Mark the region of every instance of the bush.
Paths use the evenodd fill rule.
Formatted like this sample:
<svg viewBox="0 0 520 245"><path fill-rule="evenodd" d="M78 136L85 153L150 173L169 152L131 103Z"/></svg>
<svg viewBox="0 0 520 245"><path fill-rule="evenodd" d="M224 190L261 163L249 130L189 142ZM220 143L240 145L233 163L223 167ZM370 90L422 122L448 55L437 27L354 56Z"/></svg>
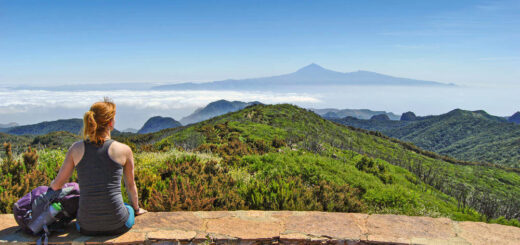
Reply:
<svg viewBox="0 0 520 245"><path fill-rule="evenodd" d="M393 183L393 179L391 175L387 171L387 169L383 163L378 163L374 162L374 160L369 158L365 156L363 156L355 165L358 170L366 172L376 176L384 183L387 184L391 184Z"/></svg>

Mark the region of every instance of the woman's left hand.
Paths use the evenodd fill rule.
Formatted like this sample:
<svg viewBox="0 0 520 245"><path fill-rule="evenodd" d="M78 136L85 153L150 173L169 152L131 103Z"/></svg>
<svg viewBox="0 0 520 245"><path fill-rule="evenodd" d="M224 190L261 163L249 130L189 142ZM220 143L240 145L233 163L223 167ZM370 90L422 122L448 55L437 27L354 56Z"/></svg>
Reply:
<svg viewBox="0 0 520 245"><path fill-rule="evenodd" d="M138 216L148 212L147 210L140 208L139 208L138 212L134 215L137 216Z"/></svg>

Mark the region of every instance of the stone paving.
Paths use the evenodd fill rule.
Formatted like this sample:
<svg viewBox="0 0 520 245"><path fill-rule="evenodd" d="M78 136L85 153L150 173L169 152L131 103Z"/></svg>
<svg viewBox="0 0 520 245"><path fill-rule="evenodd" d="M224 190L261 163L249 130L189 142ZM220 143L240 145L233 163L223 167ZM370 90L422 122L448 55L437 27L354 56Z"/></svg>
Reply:
<svg viewBox="0 0 520 245"><path fill-rule="evenodd" d="M99 244L103 243L114 244L208 244L520 244L520 228L479 222L456 222L446 218L415 217L396 215L373 215L352 213L307 212L290 211L212 211L208 212L152 212L137 217L135 226L127 233L117 236L98 237L84 236L74 230L74 220L67 228L65 232L53 234L49 240L49 244ZM28 235L19 230L11 214L1 214L0 219L0 243L23 244L35 244L38 237Z"/></svg>

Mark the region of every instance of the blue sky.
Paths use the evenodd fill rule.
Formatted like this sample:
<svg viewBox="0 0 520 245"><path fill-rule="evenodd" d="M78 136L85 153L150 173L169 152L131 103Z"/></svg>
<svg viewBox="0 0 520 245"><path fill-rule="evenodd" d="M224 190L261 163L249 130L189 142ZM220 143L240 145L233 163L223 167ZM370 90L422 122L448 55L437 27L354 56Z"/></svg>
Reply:
<svg viewBox="0 0 520 245"><path fill-rule="evenodd" d="M0 85L28 85L119 82L161 82L208 81L232 78L246 78L287 73L313 62L329 69L340 71L368 70L397 76L454 83L471 86L495 86L502 87L517 86L520 76L520 1L393 1L389 0L373 1L93 1L48 1L0 0Z"/></svg>

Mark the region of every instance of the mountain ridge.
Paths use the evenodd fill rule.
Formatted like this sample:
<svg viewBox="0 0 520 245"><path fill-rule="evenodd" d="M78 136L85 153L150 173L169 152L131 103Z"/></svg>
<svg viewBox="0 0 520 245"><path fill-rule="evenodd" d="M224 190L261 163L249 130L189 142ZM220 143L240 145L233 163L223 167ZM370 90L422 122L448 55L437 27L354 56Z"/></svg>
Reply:
<svg viewBox="0 0 520 245"><path fill-rule="evenodd" d="M18 126L7 128L0 129L0 131L8 134L21 135L40 135L58 131L66 131L75 134L79 134L83 126L83 119L59 119L52 121L46 121L34 124Z"/></svg>
<svg viewBox="0 0 520 245"><path fill-rule="evenodd" d="M368 109L344 109L328 108L318 109L312 108L308 108L311 110L321 116L327 118L341 118L345 117L350 116L360 119L370 119L373 115L385 114L392 120L399 120L400 116L395 114L391 112L381 111L375 111Z"/></svg>
<svg viewBox="0 0 520 245"><path fill-rule="evenodd" d="M9 122L11 123L0 124L0 129L3 128L8 128L13 127L20 126L19 124L14 122Z"/></svg>
<svg viewBox="0 0 520 245"><path fill-rule="evenodd" d="M417 117L409 121L405 120L397 121L386 121L364 120L346 117L341 119L330 119L335 122L350 126L374 131L378 131L386 135L410 142L422 148L445 155L449 155L463 160L487 162L493 162L510 166L520 167L520 153L514 148L520 141L520 126L509 122L505 119L501 117L491 115L482 110L470 111L459 109L455 109L447 113L439 115Z"/></svg>

